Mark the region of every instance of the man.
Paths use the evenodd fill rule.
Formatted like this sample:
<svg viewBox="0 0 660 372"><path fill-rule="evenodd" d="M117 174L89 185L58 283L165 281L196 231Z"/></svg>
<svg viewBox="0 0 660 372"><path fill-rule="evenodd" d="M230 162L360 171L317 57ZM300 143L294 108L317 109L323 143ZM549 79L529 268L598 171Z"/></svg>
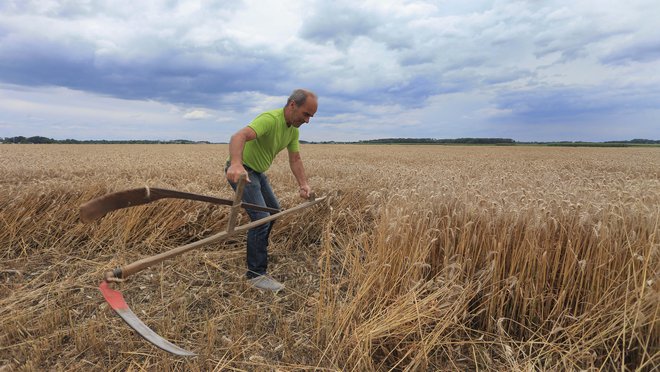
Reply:
<svg viewBox="0 0 660 372"><path fill-rule="evenodd" d="M285 148L288 150L289 164L299 186L300 197L309 198L312 191L307 181L299 149L299 133L298 128L309 121L317 111L317 97L313 92L297 88L289 97L285 107L260 114L247 126L241 129L232 136L229 145L230 158L227 163L226 176L231 186L235 189L240 176L244 174L248 175L243 194L243 202L280 209L279 203L264 172L269 168L277 154ZM283 289L284 285L267 275L267 267L268 255L267 251L269 235L275 221L248 230L247 240L247 271L246 276L255 287L276 292ZM267 217L270 213L246 209L247 213L252 221Z"/></svg>

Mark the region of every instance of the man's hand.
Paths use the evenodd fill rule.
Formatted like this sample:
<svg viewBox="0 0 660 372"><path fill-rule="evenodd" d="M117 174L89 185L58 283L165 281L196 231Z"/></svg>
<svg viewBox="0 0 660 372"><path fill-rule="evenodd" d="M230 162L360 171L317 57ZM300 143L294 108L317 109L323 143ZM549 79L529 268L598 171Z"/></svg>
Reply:
<svg viewBox="0 0 660 372"><path fill-rule="evenodd" d="M245 175L246 181L246 182L250 182L249 176L247 171L243 166L243 165L239 163L240 164L232 164L227 170L226 175L227 179L233 183L237 183L239 180L241 175Z"/></svg>
<svg viewBox="0 0 660 372"><path fill-rule="evenodd" d="M308 200L312 193L312 190L310 186L308 185L304 185L299 188L299 193L302 199L303 198Z"/></svg>

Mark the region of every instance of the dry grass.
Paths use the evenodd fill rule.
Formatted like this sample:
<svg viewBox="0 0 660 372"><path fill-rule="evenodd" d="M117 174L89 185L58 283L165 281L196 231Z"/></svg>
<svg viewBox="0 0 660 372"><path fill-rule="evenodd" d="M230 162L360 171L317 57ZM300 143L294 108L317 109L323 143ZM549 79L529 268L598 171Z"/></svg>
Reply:
<svg viewBox="0 0 660 372"><path fill-rule="evenodd" d="M109 192L148 185L226 197L233 195L221 173L227 149L224 145L130 145L124 146L2 145L0 155L0 370L343 370L652 370L660 368L659 291L660 150L655 148L596 149L586 148L391 146L305 146L303 151L308 177L318 193L332 195L328 203L277 222L272 238L271 273L287 285L286 294L274 295L255 291L244 282L244 237L211 245L137 274L120 287L135 313L162 336L200 355L187 359L170 356L143 341L108 308L97 289L103 271L218 232L225 226L228 208L192 202L164 201L116 212L93 224L79 223L76 208L87 200ZM284 208L300 202L284 156L279 158L269 175Z"/></svg>

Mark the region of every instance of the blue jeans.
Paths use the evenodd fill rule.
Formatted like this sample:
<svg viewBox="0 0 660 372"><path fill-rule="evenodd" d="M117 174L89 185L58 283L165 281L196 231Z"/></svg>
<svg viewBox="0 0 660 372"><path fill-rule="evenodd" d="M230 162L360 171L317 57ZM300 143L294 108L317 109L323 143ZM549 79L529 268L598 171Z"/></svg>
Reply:
<svg viewBox="0 0 660 372"><path fill-rule="evenodd" d="M247 267L246 278L253 278L267 273L269 236L275 221L272 221L248 230L247 237ZM263 173L259 173L247 167L246 168L251 182L245 184L242 199L243 202L250 203L271 208L280 209L280 205L269 183L267 176ZM251 220L255 221L269 216L272 213L245 209ZM229 181L232 188L236 190L237 184Z"/></svg>

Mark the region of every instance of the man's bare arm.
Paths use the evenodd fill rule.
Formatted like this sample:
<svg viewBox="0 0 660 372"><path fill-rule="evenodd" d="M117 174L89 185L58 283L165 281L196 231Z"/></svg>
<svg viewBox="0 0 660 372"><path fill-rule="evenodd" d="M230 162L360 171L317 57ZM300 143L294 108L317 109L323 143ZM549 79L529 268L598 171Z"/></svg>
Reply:
<svg viewBox="0 0 660 372"><path fill-rule="evenodd" d="M293 152L289 151L289 163L291 170L295 177L298 183L300 196L306 199L310 197L312 190L307 181L302 160L299 152Z"/></svg>
<svg viewBox="0 0 660 372"><path fill-rule="evenodd" d="M229 147L230 157L230 166L227 171L227 179L233 182L238 182L241 174L247 174L247 172L243 166L242 159L243 150L246 142L256 139L257 136L255 131L251 128L246 126L231 136ZM247 181L249 182L249 177Z"/></svg>

